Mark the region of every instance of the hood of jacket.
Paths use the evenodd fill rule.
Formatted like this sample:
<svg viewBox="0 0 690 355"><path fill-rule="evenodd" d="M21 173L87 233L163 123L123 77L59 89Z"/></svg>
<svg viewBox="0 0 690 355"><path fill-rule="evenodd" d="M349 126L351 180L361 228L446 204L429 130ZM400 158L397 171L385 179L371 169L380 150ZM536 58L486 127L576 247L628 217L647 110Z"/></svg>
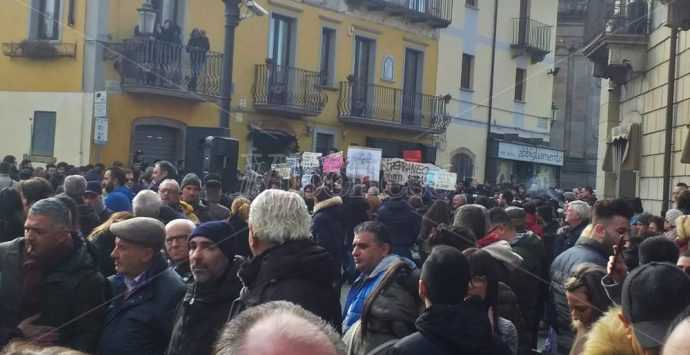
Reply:
<svg viewBox="0 0 690 355"><path fill-rule="evenodd" d="M636 354L631 344L630 340L626 337L625 330L618 316L622 311L620 307L612 308L597 321L587 335L587 340L584 347L583 355L634 355Z"/></svg>
<svg viewBox="0 0 690 355"><path fill-rule="evenodd" d="M363 280L376 278L380 273L385 272L394 264L401 261L406 263L410 267L411 271L416 269L416 265L413 261L395 254L389 254L381 260L371 273L368 275L361 274L359 278L354 282L357 283L361 279Z"/></svg>
<svg viewBox="0 0 690 355"><path fill-rule="evenodd" d="M500 240L489 245L481 249L488 252L491 256L499 261L504 263L511 271L518 267L523 262L523 258L517 253L513 252L509 242L502 240Z"/></svg>
<svg viewBox="0 0 690 355"><path fill-rule="evenodd" d="M250 289L262 281L273 280L278 281L293 278L306 278L322 285L330 285L335 281L338 269L329 253L309 239L310 240L301 240L289 241L265 251L240 267L238 275L245 286Z"/></svg>
<svg viewBox="0 0 690 355"><path fill-rule="evenodd" d="M421 314L415 324L417 329L423 336L449 353L460 354L473 354L490 353L492 334L489 321L481 301L473 298L457 305L434 305Z"/></svg>
<svg viewBox="0 0 690 355"><path fill-rule="evenodd" d="M339 196L335 196L315 204L313 209L315 214L323 210L325 211L326 209L333 210L337 210L337 205L338 206L341 206L343 203L342 198ZM336 207L336 208L332 208L332 207Z"/></svg>

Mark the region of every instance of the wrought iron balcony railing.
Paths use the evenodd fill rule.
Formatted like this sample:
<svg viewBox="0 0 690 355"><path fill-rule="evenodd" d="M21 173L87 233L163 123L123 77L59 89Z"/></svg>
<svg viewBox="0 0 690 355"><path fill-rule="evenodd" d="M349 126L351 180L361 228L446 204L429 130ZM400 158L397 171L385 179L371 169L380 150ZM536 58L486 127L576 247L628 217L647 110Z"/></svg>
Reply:
<svg viewBox="0 0 690 355"><path fill-rule="evenodd" d="M42 58L65 57L76 57L76 43L68 43L40 40L26 40L16 43L3 43L3 55L11 57L23 57Z"/></svg>
<svg viewBox="0 0 690 355"><path fill-rule="evenodd" d="M541 61L550 50L551 34L552 26L536 21L528 17L522 17L518 18L513 18L513 42L511 48L525 50L531 54L532 54L536 61Z"/></svg>
<svg viewBox="0 0 690 355"><path fill-rule="evenodd" d="M322 73L286 66L271 64L260 64L255 66L255 80L252 90L255 110L268 112L287 117L314 116L320 114L328 98L321 85Z"/></svg>
<svg viewBox="0 0 690 355"><path fill-rule="evenodd" d="M202 101L214 100L219 98L222 78L222 69L223 53L216 52L153 39L137 38L127 41L117 46L120 57L119 69L121 77L121 85L125 91L169 96Z"/></svg>
<svg viewBox="0 0 690 355"><path fill-rule="evenodd" d="M340 95L338 103L339 117L341 121L369 125L401 129L423 133L437 134L445 131L450 121L450 117L446 112L448 98L429 95L371 84L353 82L340 82Z"/></svg>
<svg viewBox="0 0 690 355"><path fill-rule="evenodd" d="M349 2L355 5L363 5L373 10L379 10L386 11L392 14L409 18L412 22L426 22L435 28L445 28L452 22L453 0L349 0Z"/></svg>
<svg viewBox="0 0 690 355"><path fill-rule="evenodd" d="M648 26L647 3L643 1L611 0L593 0L588 3L587 13L585 19L584 42L585 46L606 35L635 35L644 36L648 34Z"/></svg>

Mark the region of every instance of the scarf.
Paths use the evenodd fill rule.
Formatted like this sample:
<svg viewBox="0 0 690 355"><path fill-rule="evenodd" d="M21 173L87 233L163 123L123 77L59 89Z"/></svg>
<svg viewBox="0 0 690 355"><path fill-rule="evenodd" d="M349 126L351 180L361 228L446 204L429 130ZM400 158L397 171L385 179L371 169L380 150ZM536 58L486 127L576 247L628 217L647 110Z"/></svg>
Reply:
<svg viewBox="0 0 690 355"><path fill-rule="evenodd" d="M53 269L71 255L74 248L74 238L71 236L63 242L57 245L49 254L39 258L33 255L27 253L28 248L25 247L23 269L24 273L21 303L20 308L24 314L31 315L37 313L39 301L41 294L43 282L47 272Z"/></svg>

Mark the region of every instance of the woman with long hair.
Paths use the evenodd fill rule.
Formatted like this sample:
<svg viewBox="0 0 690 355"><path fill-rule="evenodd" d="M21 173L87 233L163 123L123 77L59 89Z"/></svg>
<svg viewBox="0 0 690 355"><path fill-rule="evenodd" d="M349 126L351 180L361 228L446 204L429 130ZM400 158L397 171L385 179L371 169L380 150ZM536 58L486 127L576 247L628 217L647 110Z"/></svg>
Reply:
<svg viewBox="0 0 690 355"><path fill-rule="evenodd" d="M99 255L99 270L103 277L107 277L115 274L114 262L110 256L115 246L115 236L110 231L110 226L114 223L130 219L135 216L125 210L121 212L117 212L112 214L109 219L94 229L87 238L98 249Z"/></svg>
<svg viewBox="0 0 690 355"><path fill-rule="evenodd" d="M606 270L600 266L592 263L585 263L578 266L568 279L564 282L564 288L566 292L566 298L571 310L571 316L573 328L577 330L576 337L569 355L578 355L583 352L589 331L594 324L608 309L610 305L609 299L602 285L601 280L606 274Z"/></svg>
<svg viewBox="0 0 690 355"><path fill-rule="evenodd" d="M235 233L233 236L233 241L237 255L240 255L244 257L251 257L251 252L248 239L248 226L247 222L249 215L251 201L244 197L237 197L232 202L230 210L230 216L227 221L232 226Z"/></svg>
<svg viewBox="0 0 690 355"><path fill-rule="evenodd" d="M18 191L13 188L4 188L0 190L0 242L9 241L24 235L24 220L23 205L21 197Z"/></svg>

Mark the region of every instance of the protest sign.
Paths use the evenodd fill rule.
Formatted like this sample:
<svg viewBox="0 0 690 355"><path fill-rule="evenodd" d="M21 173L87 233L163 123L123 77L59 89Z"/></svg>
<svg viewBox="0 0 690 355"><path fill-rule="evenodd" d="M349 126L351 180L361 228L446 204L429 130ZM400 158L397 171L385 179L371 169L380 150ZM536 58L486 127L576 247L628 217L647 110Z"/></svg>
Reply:
<svg viewBox="0 0 690 355"><path fill-rule="evenodd" d="M429 184L428 180L429 177L433 178L433 173L434 171L441 169L431 164L426 164L409 162L398 158L385 158L383 162L384 180L387 181L399 184L403 184L414 181L419 182L422 186L426 186Z"/></svg>
<svg viewBox="0 0 690 355"><path fill-rule="evenodd" d="M290 178L292 174L292 170L288 163L280 163L278 164L273 164L271 165L271 169L277 171L279 175L280 175L282 179L290 179Z"/></svg>
<svg viewBox="0 0 690 355"><path fill-rule="evenodd" d="M433 185L429 185L438 190L443 190L454 191L456 183L457 177L457 173L451 173L443 170L439 170L435 172L433 180Z"/></svg>
<svg viewBox="0 0 690 355"><path fill-rule="evenodd" d="M405 161L417 163L421 163L422 161L422 151L420 150L404 150L403 153L403 157Z"/></svg>
<svg viewBox="0 0 690 355"><path fill-rule="evenodd" d="M311 184L311 180L313 175L311 174L304 174L301 178L301 186L304 187L309 184Z"/></svg>
<svg viewBox="0 0 690 355"><path fill-rule="evenodd" d="M355 178L362 178L367 177L371 180L378 181L381 167L382 153L381 149L350 146L347 151L347 156L348 162L346 172L348 176Z"/></svg>
<svg viewBox="0 0 690 355"><path fill-rule="evenodd" d="M343 159L342 152L338 152L324 157L323 162L323 172L326 173L336 172L340 172L343 164Z"/></svg>
<svg viewBox="0 0 690 355"><path fill-rule="evenodd" d="M320 164L320 159L323 153L305 152L302 155L302 159L301 164L302 168L309 169L314 169L319 168Z"/></svg>
<svg viewBox="0 0 690 355"><path fill-rule="evenodd" d="M296 175L300 174L299 173L300 163L300 158L298 157L291 157L287 158L287 163L290 168L291 168L291 172Z"/></svg>

